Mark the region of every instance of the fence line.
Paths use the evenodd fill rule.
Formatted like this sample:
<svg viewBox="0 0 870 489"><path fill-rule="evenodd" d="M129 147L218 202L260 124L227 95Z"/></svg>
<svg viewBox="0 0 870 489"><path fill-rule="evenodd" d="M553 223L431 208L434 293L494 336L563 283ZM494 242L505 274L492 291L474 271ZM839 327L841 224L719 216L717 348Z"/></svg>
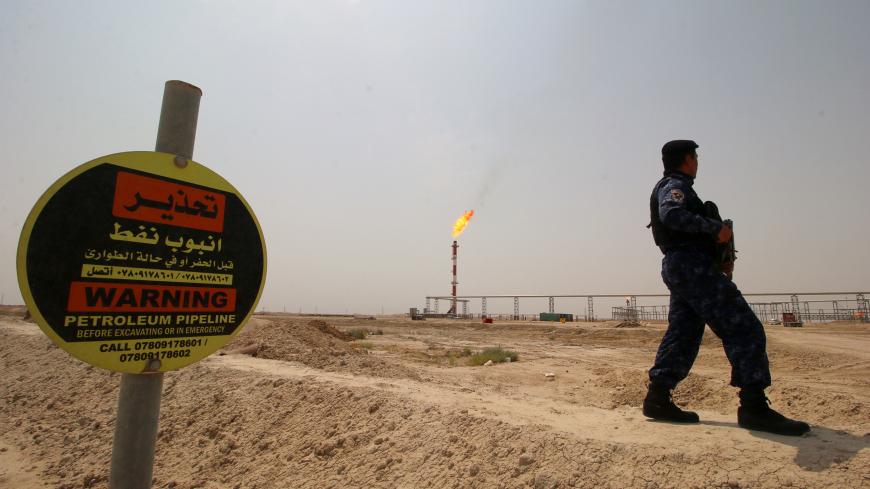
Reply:
<svg viewBox="0 0 870 489"><path fill-rule="evenodd" d="M812 301L748 303L760 321L767 323L774 323L781 322L784 314L793 314L796 320L806 322L855 321L870 322L870 310L866 301ZM616 320L630 321L647 320L668 321L669 306L612 307L612 318ZM823 304L831 307L811 307Z"/></svg>
<svg viewBox="0 0 870 489"><path fill-rule="evenodd" d="M640 295L607 295L593 296L571 295L533 295L463 296L457 297L456 302L462 302L462 314L449 314L439 313L439 302L443 297L427 296L423 316L434 318L453 318L471 320L486 317L501 321L536 321L542 318L537 314L520 314L520 298L527 299L549 298L548 310L550 315L556 313L555 299L578 298L586 298L586 308L583 314L574 313L573 321L593 321L607 319L628 321L651 320L668 321L669 305L637 305L637 297L668 297L661 294L642 294ZM807 292L799 294L744 294L745 297L788 297L787 300L768 302L753 302L748 304L761 322L774 323L784 320L802 322L858 321L870 322L870 302L865 297L866 292L854 292L854 299L800 300L800 296L844 296L848 293L818 292ZM594 298L611 299L625 297L625 306L611 307L611 318L597 317L594 305ZM488 299L512 299L514 314L487 314ZM480 298L482 311L478 314L468 314L468 304L471 298Z"/></svg>

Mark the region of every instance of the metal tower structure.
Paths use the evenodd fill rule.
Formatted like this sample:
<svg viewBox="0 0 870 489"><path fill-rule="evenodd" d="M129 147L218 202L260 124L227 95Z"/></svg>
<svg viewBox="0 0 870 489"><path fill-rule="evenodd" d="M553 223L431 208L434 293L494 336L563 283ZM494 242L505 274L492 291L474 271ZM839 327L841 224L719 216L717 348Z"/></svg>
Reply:
<svg viewBox="0 0 870 489"><path fill-rule="evenodd" d="M450 310L449 308L448 314L453 314L454 316L457 312L457 283L458 285L457 276L457 255L458 243L455 239L452 244L452 270L451 293L452 300Z"/></svg>

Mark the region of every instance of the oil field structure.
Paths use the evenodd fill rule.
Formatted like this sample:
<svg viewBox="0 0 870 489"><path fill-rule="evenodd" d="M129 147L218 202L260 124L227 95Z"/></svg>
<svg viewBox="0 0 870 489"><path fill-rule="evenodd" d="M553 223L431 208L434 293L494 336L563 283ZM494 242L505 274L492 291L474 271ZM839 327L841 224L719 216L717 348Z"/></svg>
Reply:
<svg viewBox="0 0 870 489"><path fill-rule="evenodd" d="M461 234L474 214L474 210L468 211L454 223L453 239L451 246L451 293L447 295L433 295L425 297L425 306L421 312L418 308L410 308L410 318L417 320L428 318L469 319L526 321L590 322L609 319L632 322L645 321L668 321L669 305L638 305L637 298L668 299L670 294L509 294L457 295L458 242L455 238ZM766 301L747 302L761 322L771 324L781 324L785 326L800 326L805 322L853 321L870 322L870 302L866 297L867 291L845 292L783 292L743 293L744 297L770 299ZM584 315L556 311L556 299L587 299ZM534 314L520 314L520 299L531 300L548 299L548 311ZM488 300L508 300L513 300L513 314L489 314L488 309ZM624 305L611 306L609 318L596 316L595 299L611 302L624 300ZM474 300L480 300L480 313L468 313L468 304ZM440 312L440 301L448 301L449 307L445 313Z"/></svg>
<svg viewBox="0 0 870 489"><path fill-rule="evenodd" d="M452 295L426 296L426 304L420 316L461 319L491 318L501 320L527 321L532 320L557 321L594 321L606 319L628 321L667 321L669 309L668 305L638 305L637 298L652 298L667 299L669 294L510 294ZM750 301L749 305L761 321L770 324L798 325L804 322L857 321L870 322L870 301L866 298L869 294L865 291L849 292L780 292L746 293L744 297L770 299L765 301ZM556 310L556 299L586 299L586 309L584 314L563 313ZM535 314L520 314L520 299L536 302L546 298L549 311ZM513 300L513 314L489 314L487 308L491 300ZM595 300L625 300L625 305L611 307L609 318L595 315ZM468 303L480 300L480 313L468 313ZM442 300L451 305L447 313L439 313ZM456 306L461 304L462 312L456 313Z"/></svg>

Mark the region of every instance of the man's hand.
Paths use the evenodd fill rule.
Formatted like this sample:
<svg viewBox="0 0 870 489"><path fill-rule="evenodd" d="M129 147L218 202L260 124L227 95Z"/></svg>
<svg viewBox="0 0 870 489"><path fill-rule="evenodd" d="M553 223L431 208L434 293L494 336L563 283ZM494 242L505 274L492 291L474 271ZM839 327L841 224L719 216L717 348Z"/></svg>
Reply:
<svg viewBox="0 0 870 489"><path fill-rule="evenodd" d="M716 243L724 243L728 242L731 238L733 233L730 227L723 224L720 229L716 237Z"/></svg>

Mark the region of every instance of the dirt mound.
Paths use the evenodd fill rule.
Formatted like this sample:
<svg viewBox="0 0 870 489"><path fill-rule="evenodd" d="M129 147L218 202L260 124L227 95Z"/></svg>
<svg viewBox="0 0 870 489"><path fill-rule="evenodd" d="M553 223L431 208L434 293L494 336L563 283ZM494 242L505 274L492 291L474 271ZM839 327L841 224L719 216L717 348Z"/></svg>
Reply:
<svg viewBox="0 0 870 489"><path fill-rule="evenodd" d="M857 359L849 358L849 355L842 352L838 353L833 353L814 351L811 345L800 346L794 345L784 345L779 342L771 341L768 345L768 354L771 364L781 366L792 368L798 368L805 371L814 370L829 369L846 361L856 361Z"/></svg>
<svg viewBox="0 0 870 489"><path fill-rule="evenodd" d="M625 405L635 407L640 407L646 394L647 374L643 370L598 367L592 371L597 376L594 381L594 385L601 389L606 390L607 396L604 401L599 407L610 409Z"/></svg>
<svg viewBox="0 0 870 489"><path fill-rule="evenodd" d="M737 389L728 385L728 378L724 376L711 377L699 374L690 373L688 377L678 385L674 392L674 399L677 404L690 408L715 411L723 413L730 413L735 412L737 405Z"/></svg>
<svg viewBox="0 0 870 489"><path fill-rule="evenodd" d="M0 316L9 316L19 318L29 322L34 322L29 311L26 306L20 305L0 305Z"/></svg>
<svg viewBox="0 0 870 489"><path fill-rule="evenodd" d="M642 325L638 322L634 321L624 321L619 323L614 326L616 328L637 328L641 326Z"/></svg>
<svg viewBox="0 0 870 489"><path fill-rule="evenodd" d="M251 321L240 334L223 349L225 353L243 352L262 358L277 360L298 362L311 367L332 371L349 371L365 375L396 378L419 378L419 374L407 367L374 357L363 346L351 342L354 338L322 320L302 321L287 319L257 319Z"/></svg>
<svg viewBox="0 0 870 489"><path fill-rule="evenodd" d="M861 426L865 431L865 438L870 439L870 432L866 432L870 427L870 409L865 402L848 392L827 392L803 386L782 386L774 385L768 392L774 407L786 413L798 412L811 423L836 428L842 428L850 426Z"/></svg>
<svg viewBox="0 0 870 489"><path fill-rule="evenodd" d="M353 341L354 339L352 336L339 330L333 326L330 325L324 321L320 320L313 320L308 324L317 328L322 332L344 341Z"/></svg>

